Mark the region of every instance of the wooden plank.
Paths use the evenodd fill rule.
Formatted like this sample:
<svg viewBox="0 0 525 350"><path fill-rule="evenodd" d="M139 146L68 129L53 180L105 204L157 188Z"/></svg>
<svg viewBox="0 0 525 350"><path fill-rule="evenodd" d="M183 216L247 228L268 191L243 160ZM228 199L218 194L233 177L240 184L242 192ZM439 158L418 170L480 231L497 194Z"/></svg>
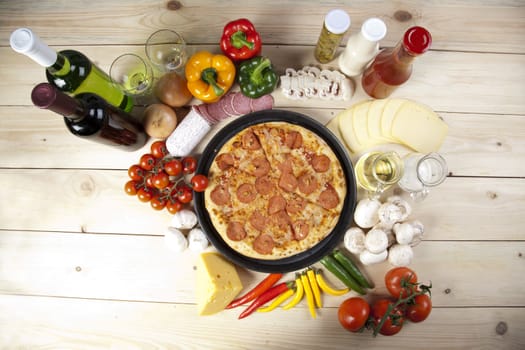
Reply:
<svg viewBox="0 0 525 350"><path fill-rule="evenodd" d="M521 83L525 78L525 55L449 52L431 51L416 61L411 79L393 93L391 97L400 97L409 98L426 104L440 112L489 113L500 114L525 114L525 108L522 103L523 91ZM0 93L3 97L3 105L31 105L30 94L34 85L45 80L44 70L29 59L14 52L9 48L0 48L0 56L4 57L0 64L0 70L5 77L0 82ZM277 71L281 74L289 67L299 69L307 65L316 65L312 47L298 46L267 46L264 54L271 58ZM112 60L122 53L129 52L141 54L143 50L142 46L91 46L82 48L83 52L97 63L103 70L108 71ZM284 108L301 107L319 108L326 107L326 101L318 99L300 101L288 99L277 89L273 94L275 101L275 106ZM362 90L358 80L355 95L349 101L330 101L330 108L346 108L359 101L369 98ZM192 52L203 49L219 51L218 46L196 46L191 48ZM491 89L486 88L486 82L491 82ZM472 62L477 62L476 69L472 69ZM333 63L324 67L336 68ZM444 69L450 73L444 74Z"/></svg>
<svg viewBox="0 0 525 350"><path fill-rule="evenodd" d="M0 41L6 43L12 30L21 26L30 26L51 45L80 45L103 44L108 45L131 44L143 44L152 32L161 28L171 28L181 32L188 42L214 44L219 40L223 27L228 21L243 17L250 18L255 24L266 44L290 44L315 45L324 16L330 9L337 7L345 9L352 18L351 32L358 31L363 21L372 16L381 18L387 23L388 33L381 45L393 46L409 26L420 25L427 27L433 35L433 48L440 50L481 51L515 53L523 53L525 41L523 36L525 13L522 1L449 1L431 2L420 0L387 3L362 0L337 2L337 6L329 2L302 1L300 5L293 1L270 0L262 2L255 0L236 2L212 2L201 0L187 3L178 1L92 1L88 7L80 0L68 1L66 6L54 7L45 2L34 3L28 0L15 2L3 1L0 5L2 24L0 31ZM169 11L168 4L180 4L173 7ZM203 11L214 15L202 16ZM77 18L82 13L82 22ZM493 25L502 22L505 26Z"/></svg>
<svg viewBox="0 0 525 350"><path fill-rule="evenodd" d="M139 202L137 198L126 195L122 189L128 179L126 171L3 169L0 172L0 187L4 189L0 201L0 229L19 230L38 230L104 233L163 234L171 219L171 215L165 210L158 212L150 208L149 204ZM413 218L421 220L427 227L427 238L435 240L523 240L523 231L519 228L523 222L522 214L525 210L525 181L518 179L452 178L447 180L431 192L425 201L414 206Z"/></svg>
<svg viewBox="0 0 525 350"><path fill-rule="evenodd" d="M163 237L153 236L111 235L40 232L5 231L0 236L0 293L68 297L186 303L195 303L195 265L198 254L188 250L178 255L165 248ZM433 303L436 307L511 306L525 306L525 298L522 292L525 282L522 277L525 272L525 266L522 262L525 245L523 241L512 242L446 241L424 241L414 249L415 257L412 267L418 274L419 280L433 285ZM369 300L388 295L383 280L385 273L392 267L387 263L362 268L376 287L366 296ZM239 268L244 287L248 290L260 281L265 275ZM324 295L324 305L332 307L338 305L345 298ZM328 272L330 283L340 285ZM290 273L282 280L293 280L294 274ZM487 289L487 280L498 282ZM226 312L238 314L238 309ZM304 300L300 307L307 307ZM352 291L347 297L356 294Z"/></svg>
<svg viewBox="0 0 525 350"><path fill-rule="evenodd" d="M380 350L388 348L419 349L430 347L437 350L462 349L491 350L521 350L525 344L524 308L434 308L428 319L421 324L407 323L398 335L391 337L380 336L373 338L369 332L360 333L349 333L339 325L336 308L323 309L319 319L300 322L296 320L306 317L306 309L293 309L286 312L276 311L281 315L255 314L243 320L237 320L235 313L198 317L192 305L123 302L0 295L0 347L6 349L63 348L72 349L179 349L186 348L209 349L260 348L262 344L269 349L345 349L350 344L372 350Z"/></svg>
<svg viewBox="0 0 525 350"><path fill-rule="evenodd" d="M0 107L0 167L17 168L57 168L126 169L137 161L143 153L147 153L152 140L143 148L135 152L124 152L78 138L69 133L65 127L61 117L51 112L23 106ZM449 134L440 152L446 159L451 173L458 176L488 176L519 177L525 173L525 131L525 118L518 116L471 114L440 113L449 126ZM286 108L309 116L325 124L342 110L339 109ZM214 127L194 151L200 155L214 134L232 120L228 120Z"/></svg>

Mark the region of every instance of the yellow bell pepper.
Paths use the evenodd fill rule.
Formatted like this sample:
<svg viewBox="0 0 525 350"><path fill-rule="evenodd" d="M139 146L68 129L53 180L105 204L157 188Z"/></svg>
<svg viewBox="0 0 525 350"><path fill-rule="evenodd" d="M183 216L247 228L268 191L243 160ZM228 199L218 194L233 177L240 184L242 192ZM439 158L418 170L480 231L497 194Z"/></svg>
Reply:
<svg viewBox="0 0 525 350"><path fill-rule="evenodd" d="M185 68L185 74L187 81L187 86L192 95L196 98L206 103L211 103L218 100L230 89L234 82L236 73L235 66L231 60L226 56L219 54L215 54L205 51L201 51L192 55L188 61Z"/></svg>

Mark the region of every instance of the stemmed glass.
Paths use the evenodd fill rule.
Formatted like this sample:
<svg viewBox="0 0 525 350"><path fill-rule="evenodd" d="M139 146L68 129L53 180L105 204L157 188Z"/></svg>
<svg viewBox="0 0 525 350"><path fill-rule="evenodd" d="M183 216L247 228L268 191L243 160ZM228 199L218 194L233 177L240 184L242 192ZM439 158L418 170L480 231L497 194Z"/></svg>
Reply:
<svg viewBox="0 0 525 350"><path fill-rule="evenodd" d="M186 49L186 44L182 36L178 33L174 31L166 29L161 29L150 35L146 42L145 47L146 54L149 60L161 73L165 73L175 71L178 73L182 73L187 56Z"/></svg>
<svg viewBox="0 0 525 350"><path fill-rule="evenodd" d="M151 94L153 83L153 72L151 68L140 56L130 53L126 53L116 58L111 65L109 73L112 82L120 87L126 95L133 97L135 101L140 103L138 100Z"/></svg>

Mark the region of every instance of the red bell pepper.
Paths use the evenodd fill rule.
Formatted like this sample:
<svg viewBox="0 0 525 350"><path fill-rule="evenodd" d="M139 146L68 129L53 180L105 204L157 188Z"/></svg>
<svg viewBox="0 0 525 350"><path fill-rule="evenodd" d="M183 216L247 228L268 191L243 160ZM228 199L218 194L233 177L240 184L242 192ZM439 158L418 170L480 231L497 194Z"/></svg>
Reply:
<svg viewBox="0 0 525 350"><path fill-rule="evenodd" d="M248 59L257 55L260 54L262 42L259 34L255 29L254 25L247 18L242 18L230 22L225 25L220 42L220 47L224 54L234 61L240 61Z"/></svg>

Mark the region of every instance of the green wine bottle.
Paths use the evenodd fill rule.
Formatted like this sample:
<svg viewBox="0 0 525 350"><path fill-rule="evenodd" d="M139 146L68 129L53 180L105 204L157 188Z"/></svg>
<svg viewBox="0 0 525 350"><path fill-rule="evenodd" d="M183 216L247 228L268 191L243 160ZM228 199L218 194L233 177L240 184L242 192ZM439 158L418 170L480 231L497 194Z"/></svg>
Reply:
<svg viewBox="0 0 525 350"><path fill-rule="evenodd" d="M10 45L14 50L27 56L42 66L46 68L46 74L48 82L60 90L72 95L76 95L87 92L97 94L109 103L127 112L131 111L133 107L133 101L131 97L126 95L119 87L112 83L110 77L103 71L95 65L84 55L78 51L68 50L57 52L48 46L28 28L19 28L12 33L10 39Z"/></svg>

